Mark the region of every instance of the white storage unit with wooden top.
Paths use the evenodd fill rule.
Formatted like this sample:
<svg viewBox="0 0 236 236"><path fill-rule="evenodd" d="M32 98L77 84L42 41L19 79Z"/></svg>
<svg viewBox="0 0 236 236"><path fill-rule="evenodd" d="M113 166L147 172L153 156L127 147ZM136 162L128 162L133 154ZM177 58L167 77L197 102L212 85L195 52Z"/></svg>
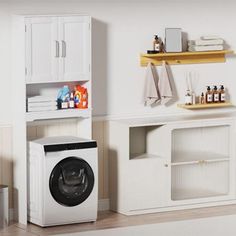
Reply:
<svg viewBox="0 0 236 236"><path fill-rule="evenodd" d="M157 119L153 118L111 121L108 126L109 144L110 181L111 209L127 215L191 208L225 204L229 204L236 201L235 182L235 172L236 168L235 159L235 146L233 142L235 139L235 118L231 117L220 117L216 118L208 117L198 117L190 119L175 120Z"/></svg>

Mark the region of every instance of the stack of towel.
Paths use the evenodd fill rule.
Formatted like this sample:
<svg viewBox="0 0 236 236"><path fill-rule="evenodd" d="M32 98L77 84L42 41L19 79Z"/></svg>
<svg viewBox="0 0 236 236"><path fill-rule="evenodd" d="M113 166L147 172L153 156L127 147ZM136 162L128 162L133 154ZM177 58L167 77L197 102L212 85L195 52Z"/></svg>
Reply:
<svg viewBox="0 0 236 236"><path fill-rule="evenodd" d="M34 96L32 97L28 97L27 100L27 111L30 112L39 112L50 111L54 111L58 109L57 104L56 98L55 97L43 96Z"/></svg>
<svg viewBox="0 0 236 236"><path fill-rule="evenodd" d="M199 39L195 40L189 40L188 43L188 51L193 51L191 52L198 51L214 51L223 50L224 48L224 40L221 38L213 36L203 36Z"/></svg>

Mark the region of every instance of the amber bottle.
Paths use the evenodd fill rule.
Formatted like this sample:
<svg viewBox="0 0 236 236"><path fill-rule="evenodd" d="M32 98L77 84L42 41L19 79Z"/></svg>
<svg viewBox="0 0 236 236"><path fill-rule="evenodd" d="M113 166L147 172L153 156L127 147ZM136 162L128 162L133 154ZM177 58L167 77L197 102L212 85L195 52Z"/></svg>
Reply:
<svg viewBox="0 0 236 236"><path fill-rule="evenodd" d="M213 101L213 96L210 86L207 86L207 91L205 95L206 103L212 103Z"/></svg>
<svg viewBox="0 0 236 236"><path fill-rule="evenodd" d="M213 93L213 102L215 103L219 103L220 99L220 94L217 88L217 86L214 86L212 93Z"/></svg>

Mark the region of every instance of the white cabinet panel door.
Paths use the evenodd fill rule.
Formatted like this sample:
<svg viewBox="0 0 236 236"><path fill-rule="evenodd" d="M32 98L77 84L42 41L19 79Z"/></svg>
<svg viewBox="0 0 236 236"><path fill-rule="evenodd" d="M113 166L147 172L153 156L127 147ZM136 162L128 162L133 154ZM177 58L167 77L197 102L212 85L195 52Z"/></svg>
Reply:
<svg viewBox="0 0 236 236"><path fill-rule="evenodd" d="M125 177L129 187L128 187L127 191L128 191L127 197L128 203L130 210L142 210L154 208L167 206L169 202L170 196L170 167L168 162L159 158L142 158L144 159L130 160L129 163L129 169L130 175Z"/></svg>
<svg viewBox="0 0 236 236"><path fill-rule="evenodd" d="M58 67L59 51L58 30L57 17L33 17L26 19L26 83L35 83L52 82L58 80Z"/></svg>
<svg viewBox="0 0 236 236"><path fill-rule="evenodd" d="M74 16L70 17L59 17L59 33L60 49L60 53L59 80L66 81L70 81L89 80L90 76L90 59L91 55L90 48L91 44L90 39L90 17L86 16Z"/></svg>

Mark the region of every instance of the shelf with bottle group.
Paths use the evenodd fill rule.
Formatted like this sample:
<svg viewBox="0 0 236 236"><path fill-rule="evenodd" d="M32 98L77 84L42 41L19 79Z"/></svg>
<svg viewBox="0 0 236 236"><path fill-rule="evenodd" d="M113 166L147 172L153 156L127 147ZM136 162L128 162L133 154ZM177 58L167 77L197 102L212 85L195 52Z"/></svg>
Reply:
<svg viewBox="0 0 236 236"><path fill-rule="evenodd" d="M161 65L163 60L164 61L170 65L186 64L190 64L211 63L216 63L225 62L226 60L226 55L229 54L234 54L234 51L230 50L223 50L219 51L215 51L195 52L188 52L170 53L166 53L146 54L140 54L140 65L143 66L147 66L149 62L150 62L155 65Z"/></svg>
<svg viewBox="0 0 236 236"><path fill-rule="evenodd" d="M91 108L83 109L73 108L75 109L61 109L53 111L35 112L26 112L26 121L29 122L44 120L56 119L73 118L87 118L91 117Z"/></svg>
<svg viewBox="0 0 236 236"><path fill-rule="evenodd" d="M209 103L199 104L201 103L189 105L183 104L178 104L176 105L180 108L189 109L199 109L214 108L232 107L234 105L230 102L224 102L220 103Z"/></svg>

